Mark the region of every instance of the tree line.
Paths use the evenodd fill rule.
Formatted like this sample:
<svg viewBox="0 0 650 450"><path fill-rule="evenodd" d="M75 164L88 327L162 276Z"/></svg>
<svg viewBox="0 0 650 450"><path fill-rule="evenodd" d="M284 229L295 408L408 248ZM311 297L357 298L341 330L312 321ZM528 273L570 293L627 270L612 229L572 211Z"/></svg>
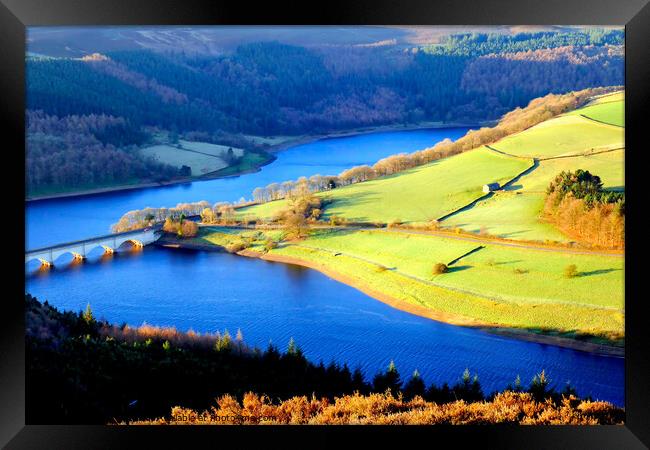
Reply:
<svg viewBox="0 0 650 450"><path fill-rule="evenodd" d="M423 46L426 52L434 54L450 54L466 56L480 56L498 53L512 53L531 50L545 49L569 46L619 46L624 45L625 36L623 29L590 28L589 29L564 32L547 31L533 32L523 32L510 35L501 33L458 33L443 37L440 45Z"/></svg>

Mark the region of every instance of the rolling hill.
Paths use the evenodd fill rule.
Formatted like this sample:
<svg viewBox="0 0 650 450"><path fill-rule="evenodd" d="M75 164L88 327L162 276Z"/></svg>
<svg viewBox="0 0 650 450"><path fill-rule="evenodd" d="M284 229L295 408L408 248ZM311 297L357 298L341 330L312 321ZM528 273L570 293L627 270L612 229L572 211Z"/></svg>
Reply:
<svg viewBox="0 0 650 450"><path fill-rule="evenodd" d="M399 173L318 193L323 200L323 218L338 216L349 220L386 224L398 219L408 227L456 211L439 222L437 230L405 228L336 228L312 230L305 239L287 240L270 249L266 245L269 239L282 240L282 232L262 229L251 231L222 228L205 228L197 241L224 247L234 242L248 241L246 255L312 267L394 306L426 317L462 325L504 327L549 336L620 344L624 331L623 257L621 253L548 245L550 241L567 242L572 240L542 217L546 188L561 171L587 170L601 177L604 189L624 191L624 127L600 123L584 116L595 115L594 108L607 107L609 111L623 111L623 94L614 94L589 103L584 107L553 118L496 142ZM288 205L285 199L239 209L239 216L272 217ZM482 184L495 181L502 184L515 178L507 187L485 195L481 189ZM449 269L442 275L431 271L435 263L445 263ZM566 276L567 267L574 267L575 276Z"/></svg>

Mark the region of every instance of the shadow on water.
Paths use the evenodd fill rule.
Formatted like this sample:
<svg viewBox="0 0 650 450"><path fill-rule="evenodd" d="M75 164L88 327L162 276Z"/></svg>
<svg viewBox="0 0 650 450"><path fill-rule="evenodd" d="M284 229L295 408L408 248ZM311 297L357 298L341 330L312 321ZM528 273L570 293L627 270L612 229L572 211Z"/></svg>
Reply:
<svg viewBox="0 0 650 450"><path fill-rule="evenodd" d="M298 265L294 264L290 264L276 263L277 264L281 264L285 266L285 272L289 279L293 281L301 281L307 278L310 273L311 273L311 269Z"/></svg>

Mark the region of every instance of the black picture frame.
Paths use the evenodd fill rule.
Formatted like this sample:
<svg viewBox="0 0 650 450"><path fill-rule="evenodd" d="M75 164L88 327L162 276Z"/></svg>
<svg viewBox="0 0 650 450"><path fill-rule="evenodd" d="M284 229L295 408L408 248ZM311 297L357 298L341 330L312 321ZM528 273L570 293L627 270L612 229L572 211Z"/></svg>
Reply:
<svg viewBox="0 0 650 450"><path fill-rule="evenodd" d="M650 339L640 286L642 274L642 241L640 237L642 165L640 159L644 151L644 107L650 99L650 65L647 60L650 46L650 7L647 0L506 0L409 0L405 1L373 0L314 2L265 2L261 3L205 0L174 1L166 0L0 0L0 51L2 66L0 73L0 113L5 126L4 153L14 155L5 166L3 187L8 221L4 240L6 269L0 328L0 444L9 448L109 448L131 446L139 439L146 439L151 448L158 441L169 446L196 446L197 435L219 445L227 438L275 440L306 447L339 445L355 436L401 446L425 442L436 445L443 439L455 447L475 443L484 448L605 448L635 449L650 447L650 359L646 348ZM24 159L25 133L25 27L44 25L156 25L243 24L458 25L552 24L557 25L624 25L626 29L626 147L630 148L626 161L627 233L625 289L628 294L626 305L626 421L624 426L558 426L542 427L518 426L408 427L211 427L177 427L41 426L25 425L24 291L24 269L18 264L24 250ZM300 440L288 435L299 432Z"/></svg>

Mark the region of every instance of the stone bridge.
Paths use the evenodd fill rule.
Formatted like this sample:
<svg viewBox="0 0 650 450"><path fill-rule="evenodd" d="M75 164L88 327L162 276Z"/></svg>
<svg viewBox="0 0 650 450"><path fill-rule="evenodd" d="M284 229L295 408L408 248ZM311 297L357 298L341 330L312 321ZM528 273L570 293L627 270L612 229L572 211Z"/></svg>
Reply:
<svg viewBox="0 0 650 450"><path fill-rule="evenodd" d="M62 244L26 251L25 256L25 263L35 259L39 260L43 266L53 266L57 258L67 253L71 254L75 259L80 260L85 259L87 254L95 248L100 247L104 249L104 252L110 254L122 246L128 243L131 247L141 248L156 241L160 236L161 232L159 226L111 234Z"/></svg>

